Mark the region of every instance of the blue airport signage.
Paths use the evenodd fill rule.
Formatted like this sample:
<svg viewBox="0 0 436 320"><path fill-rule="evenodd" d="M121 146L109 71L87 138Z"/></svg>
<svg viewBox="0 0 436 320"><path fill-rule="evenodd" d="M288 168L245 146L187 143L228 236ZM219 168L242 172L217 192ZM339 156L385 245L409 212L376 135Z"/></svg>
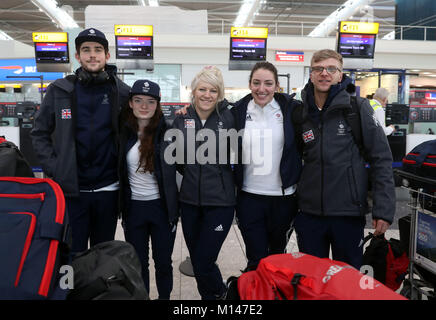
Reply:
<svg viewBox="0 0 436 320"><path fill-rule="evenodd" d="M37 72L36 64L35 59L31 58L26 59L0 59L0 81L2 82L7 81L12 82L29 81L36 81L35 78L7 78L7 76L18 76L23 77L27 76L32 77L43 75L43 80L55 80L63 77L63 73L55 72Z"/></svg>

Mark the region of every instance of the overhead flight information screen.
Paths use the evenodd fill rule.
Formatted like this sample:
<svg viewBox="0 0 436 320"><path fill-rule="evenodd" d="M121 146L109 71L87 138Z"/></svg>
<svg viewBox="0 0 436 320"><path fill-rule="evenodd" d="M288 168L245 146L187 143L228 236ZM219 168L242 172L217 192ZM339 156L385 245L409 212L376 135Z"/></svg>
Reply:
<svg viewBox="0 0 436 320"><path fill-rule="evenodd" d="M233 60L266 60L266 39L241 38L231 38L231 42L230 59Z"/></svg>
<svg viewBox="0 0 436 320"><path fill-rule="evenodd" d="M345 58L374 58L374 54L375 44L376 35L352 34L340 34L338 44L338 52Z"/></svg>
<svg viewBox="0 0 436 320"><path fill-rule="evenodd" d="M68 43L39 42L35 44L35 57L37 63L69 63L68 47Z"/></svg>
<svg viewBox="0 0 436 320"><path fill-rule="evenodd" d="M153 59L153 37L149 36L116 36L116 59Z"/></svg>

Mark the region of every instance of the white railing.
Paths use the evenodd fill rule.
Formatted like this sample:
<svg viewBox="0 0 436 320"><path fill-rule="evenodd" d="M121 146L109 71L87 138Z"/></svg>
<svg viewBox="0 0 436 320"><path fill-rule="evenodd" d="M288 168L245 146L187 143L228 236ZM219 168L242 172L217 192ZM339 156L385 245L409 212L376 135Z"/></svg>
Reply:
<svg viewBox="0 0 436 320"><path fill-rule="evenodd" d="M393 40L420 40L427 41L436 40L436 26L397 25L385 24L380 24L378 38L381 39L388 35L392 36L384 39ZM273 23L266 21L262 24L263 21L257 21L257 23L251 26L256 27L269 27L269 35L276 36L282 36L286 35L295 36L306 36L319 24L306 22L277 21ZM209 33L229 34L233 21L220 19L209 19ZM336 36L332 32L331 37Z"/></svg>

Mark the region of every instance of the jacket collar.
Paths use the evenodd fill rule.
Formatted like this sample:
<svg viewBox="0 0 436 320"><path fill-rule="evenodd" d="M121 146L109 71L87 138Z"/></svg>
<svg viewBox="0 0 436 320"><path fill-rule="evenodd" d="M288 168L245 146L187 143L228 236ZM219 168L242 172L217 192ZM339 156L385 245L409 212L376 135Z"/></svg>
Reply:
<svg viewBox="0 0 436 320"><path fill-rule="evenodd" d="M332 85L329 91L329 93L325 103L322 110L326 110L330 105L343 104L349 104L349 94L345 90L352 81L348 76L344 74L341 82L335 85ZM309 106L309 110L314 111L319 111L315 103L314 94L314 88L313 84L309 78L309 80L305 87L302 91L301 95L304 102ZM346 101L346 97L348 97L348 101Z"/></svg>

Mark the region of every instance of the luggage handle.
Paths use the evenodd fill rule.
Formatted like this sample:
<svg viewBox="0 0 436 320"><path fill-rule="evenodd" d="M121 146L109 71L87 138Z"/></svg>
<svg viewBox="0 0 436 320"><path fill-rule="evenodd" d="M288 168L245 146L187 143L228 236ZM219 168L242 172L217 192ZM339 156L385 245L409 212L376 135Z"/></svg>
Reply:
<svg viewBox="0 0 436 320"><path fill-rule="evenodd" d="M373 238L385 239L386 241L385 235L384 233L380 235L376 236L374 236L374 234L370 232L364 239L363 242L362 246L364 246L367 242Z"/></svg>
<svg viewBox="0 0 436 320"><path fill-rule="evenodd" d="M294 290L293 300L297 300L297 291L298 285L302 277L304 277L304 275L299 273L296 273L291 280L291 285L293 286Z"/></svg>
<svg viewBox="0 0 436 320"><path fill-rule="evenodd" d="M79 288L70 291L68 298L70 300L91 300L95 298L101 294L109 288L111 283L122 283L129 293L133 296L134 290L133 285L129 282L127 277L124 271L120 270L121 271L105 279L101 277L97 278L91 282L84 288Z"/></svg>

